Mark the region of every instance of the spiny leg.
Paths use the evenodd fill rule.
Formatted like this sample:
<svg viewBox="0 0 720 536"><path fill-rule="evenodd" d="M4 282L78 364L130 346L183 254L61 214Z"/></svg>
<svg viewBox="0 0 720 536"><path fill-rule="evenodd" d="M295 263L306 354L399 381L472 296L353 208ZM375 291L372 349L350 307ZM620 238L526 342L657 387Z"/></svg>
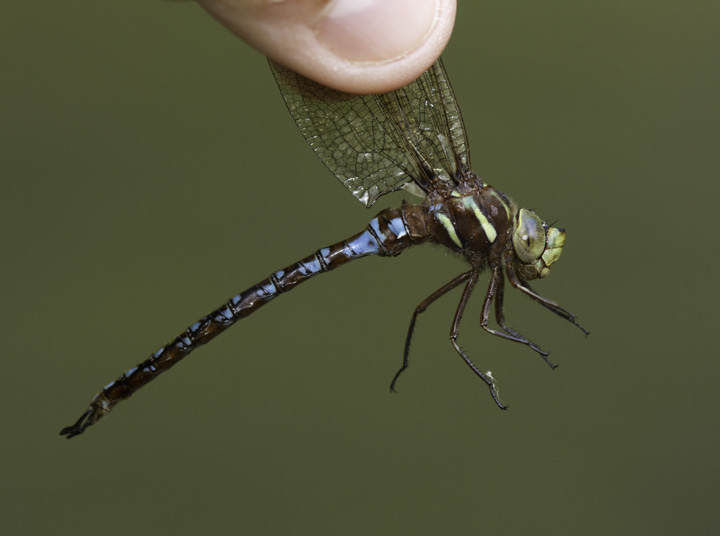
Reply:
<svg viewBox="0 0 720 536"><path fill-rule="evenodd" d="M410 345L416 321L419 314L423 312L435 301L442 296L469 279L473 272L469 271L458 276L434 292L419 304L416 308L412 316L408 332L404 349L403 362L401 367L395 375L391 383L390 392L396 392L394 386L401 373L409 367L409 355Z"/></svg>
<svg viewBox="0 0 720 536"><path fill-rule="evenodd" d="M499 326L506 332L517 337L523 337L519 333L507 326L504 315L504 278L500 278L496 292L495 303L495 307L496 319Z"/></svg>
<svg viewBox="0 0 720 536"><path fill-rule="evenodd" d="M534 343L506 326L504 318L503 302L504 294L504 280L501 269L502 268L498 267L493 269L489 287L483 305L481 320L481 327L487 332L505 339L526 345L539 354L548 365L554 370L557 366L548 359L549 353L542 350ZM495 306L496 318L500 326L505 332L489 328L490 307L493 300L495 300Z"/></svg>
<svg viewBox="0 0 720 536"><path fill-rule="evenodd" d="M548 299L544 298L531 289L526 281L521 281L514 272L511 261L506 262L506 272L511 285L515 288L523 292L544 307L548 309L557 315L567 320L577 327L587 336L590 333L576 321L576 316L560 306L560 305Z"/></svg>
<svg viewBox="0 0 720 536"><path fill-rule="evenodd" d="M539 304L556 314L568 320L577 327L587 336L591 333L577 322L575 315L564 309L554 302L544 299L537 300ZM529 285L527 282L523 282L523 286L535 295L539 296ZM566 315L570 315L569 319Z"/></svg>
<svg viewBox="0 0 720 536"><path fill-rule="evenodd" d="M498 393L495 387L494 382L491 376L479 370L458 344L457 340L459 333L459 325L465 309L479 276L479 272L473 270L464 290L453 321L450 334L450 339L452 344L456 351L475 374L483 380L488 385L492 397L500 409L507 409L507 407L500 402Z"/></svg>

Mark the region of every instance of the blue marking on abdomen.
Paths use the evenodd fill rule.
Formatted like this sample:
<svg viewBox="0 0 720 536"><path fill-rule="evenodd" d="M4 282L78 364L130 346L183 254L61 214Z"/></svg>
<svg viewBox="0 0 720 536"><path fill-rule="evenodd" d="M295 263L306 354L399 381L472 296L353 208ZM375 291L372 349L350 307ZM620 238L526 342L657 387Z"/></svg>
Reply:
<svg viewBox="0 0 720 536"><path fill-rule="evenodd" d="M260 289L266 294L272 296L277 295L277 290L273 283L267 283L269 284L264 284L260 285Z"/></svg>
<svg viewBox="0 0 720 536"><path fill-rule="evenodd" d="M315 257L312 261L299 263L299 268L304 278L316 274L322 272L322 264ZM319 250L318 254L322 257L323 261L327 260L330 252L329 248L324 248Z"/></svg>
<svg viewBox="0 0 720 536"><path fill-rule="evenodd" d="M231 311L228 307L225 308L217 311L218 315L215 317L216 321L225 323L233 320L234 319Z"/></svg>
<svg viewBox="0 0 720 536"><path fill-rule="evenodd" d="M366 230L354 240L348 242L348 245L356 256L360 256L374 254L378 254L380 250L377 240L370 231ZM380 232L378 226L377 218L373 218L369 224L379 238L383 240L387 239Z"/></svg>
<svg viewBox="0 0 720 536"><path fill-rule="evenodd" d="M390 230L394 233L397 238L403 238L408 235L407 230L403 221L402 217L392 218L389 222L389 226Z"/></svg>
<svg viewBox="0 0 720 536"><path fill-rule="evenodd" d="M387 240L387 236L383 233L381 231L379 224L378 218L373 218L370 222L369 226L371 227L381 242L385 242Z"/></svg>

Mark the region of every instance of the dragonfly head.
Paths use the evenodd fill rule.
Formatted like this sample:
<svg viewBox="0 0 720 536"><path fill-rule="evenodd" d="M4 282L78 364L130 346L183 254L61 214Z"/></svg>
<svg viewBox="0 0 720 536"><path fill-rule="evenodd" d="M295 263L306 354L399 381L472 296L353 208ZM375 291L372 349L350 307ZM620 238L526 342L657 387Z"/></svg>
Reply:
<svg viewBox="0 0 720 536"><path fill-rule="evenodd" d="M531 210L521 208L516 215L515 227L512 238L512 242L515 255L514 266L520 278L526 281L546 277L549 273L549 268L560 256L565 240L565 229L550 227Z"/></svg>

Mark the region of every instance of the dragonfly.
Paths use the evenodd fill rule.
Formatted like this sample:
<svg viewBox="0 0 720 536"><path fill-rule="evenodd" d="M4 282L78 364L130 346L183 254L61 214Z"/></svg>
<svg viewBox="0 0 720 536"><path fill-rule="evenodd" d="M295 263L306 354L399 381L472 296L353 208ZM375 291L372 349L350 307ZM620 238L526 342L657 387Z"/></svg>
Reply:
<svg viewBox="0 0 720 536"><path fill-rule="evenodd" d="M303 137L325 165L361 204L370 207L379 197L403 189L423 199L418 203L403 202L400 207L381 210L360 233L316 251L234 296L98 392L78 421L59 432L69 438L77 436L110 412L117 405L195 350L278 296L321 273L327 272L366 256L394 257L412 246L429 243L443 246L467 261L468 269L422 300L412 314L405 342L402 364L389 386L393 393L399 377L409 366L410 344L418 318L432 303L457 287L465 286L451 324L450 341L455 352L487 386L498 408L508 408L500 400L493 375L478 368L458 343L460 321L484 269L489 271L489 283L482 303L481 326L488 333L529 347L554 369L547 352L506 324L503 304L505 280L514 288L588 334L571 312L535 292L528 282L548 275L550 267L559 259L565 242L565 230L550 226L530 209L521 208L502 192L489 185L471 170L469 147L463 119L441 58L422 75L405 87L385 94L357 95L332 90L271 61L270 66L285 102ZM497 327L489 325L493 307Z"/></svg>

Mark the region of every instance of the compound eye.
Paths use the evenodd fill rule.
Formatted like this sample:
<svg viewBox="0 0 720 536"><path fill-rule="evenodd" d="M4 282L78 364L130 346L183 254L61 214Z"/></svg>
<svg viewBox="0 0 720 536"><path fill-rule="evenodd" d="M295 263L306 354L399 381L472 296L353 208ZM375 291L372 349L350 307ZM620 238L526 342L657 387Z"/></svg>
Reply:
<svg viewBox="0 0 720 536"><path fill-rule="evenodd" d="M521 209L519 213L517 225L513 235L513 245L516 252L521 261L528 263L535 261L541 256L545 248L546 235L543 223L537 215L531 211L526 209Z"/></svg>

